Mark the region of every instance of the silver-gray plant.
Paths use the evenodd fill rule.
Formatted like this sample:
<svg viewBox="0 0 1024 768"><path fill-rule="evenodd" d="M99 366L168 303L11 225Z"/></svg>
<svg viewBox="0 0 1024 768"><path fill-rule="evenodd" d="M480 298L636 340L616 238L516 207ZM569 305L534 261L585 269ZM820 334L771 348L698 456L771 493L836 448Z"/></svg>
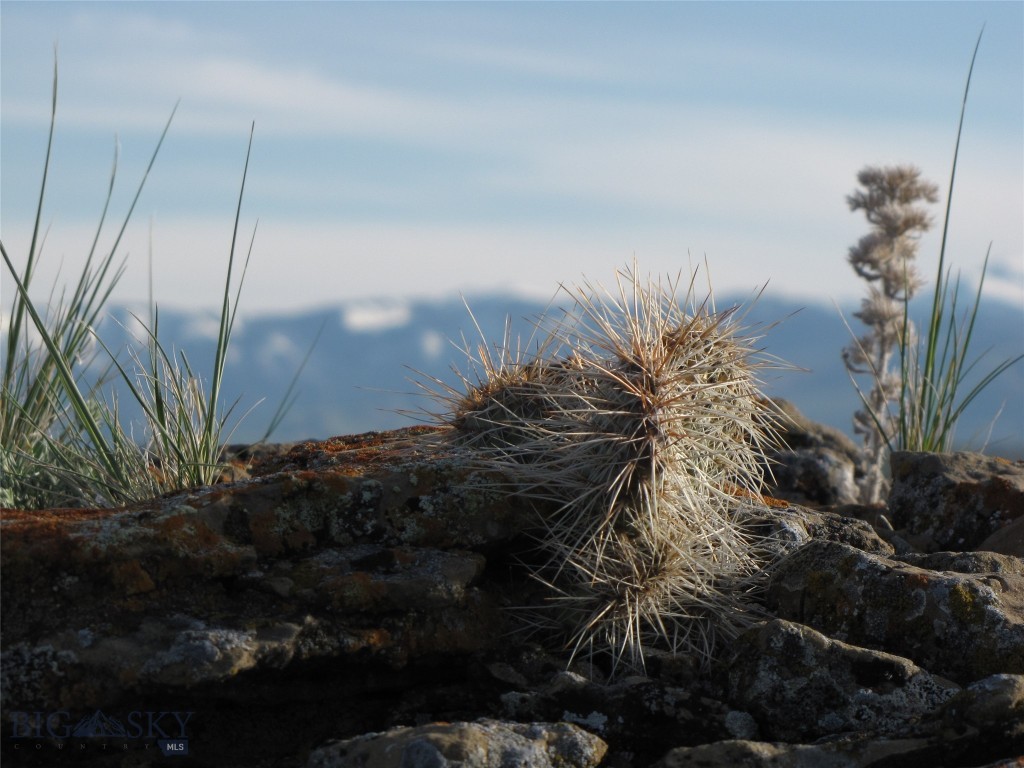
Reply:
<svg viewBox="0 0 1024 768"><path fill-rule="evenodd" d="M851 374L869 374L874 385L867 395L860 391L864 406L854 414L854 431L864 439L866 472L860 484L861 502L869 503L879 502L888 488L883 465L890 441L897 428L890 404L900 402L902 389L901 352L916 333L906 311L907 303L922 284L914 266L920 236L931 227L931 219L922 203L936 203L938 191L935 185L921 179L921 172L913 166L869 167L857 174L861 187L846 199L852 211L862 210L873 229L849 250L848 260L858 275L868 282L868 296L862 300L860 311L855 314L870 330L843 350L843 360Z"/></svg>

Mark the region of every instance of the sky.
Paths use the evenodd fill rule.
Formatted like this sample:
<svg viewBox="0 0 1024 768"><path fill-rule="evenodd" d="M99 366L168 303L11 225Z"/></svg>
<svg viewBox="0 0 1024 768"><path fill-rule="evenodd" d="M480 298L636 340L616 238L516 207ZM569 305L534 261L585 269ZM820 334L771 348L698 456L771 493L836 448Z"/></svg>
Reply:
<svg viewBox="0 0 1024 768"><path fill-rule="evenodd" d="M864 165L914 164L946 194L965 80L976 37L985 26L970 91L946 256L973 286L991 242L987 294L1024 305L1024 2L668 2L662 3L4 2L0 14L0 223L4 246L18 265L28 252L46 145L55 51L59 72L56 131L43 216L47 236L37 279L41 291L60 269L72 276L85 259L106 195L116 145L119 149L115 192L100 246L109 248L174 104L178 110L120 245L128 267L113 297L126 303L146 299L151 253L156 300L161 306L218 307L251 125L255 131L240 221L243 252L256 231L242 302L250 313L292 311L366 298L426 298L500 291L548 298L560 282L612 280L615 270L635 260L643 273L675 275L707 262L715 293L750 292L766 284L769 295L808 301L851 303L866 292L845 257L869 225L844 202ZM931 280L939 252L939 226L921 240L920 269ZM1 290L9 301L12 283L4 271Z"/></svg>

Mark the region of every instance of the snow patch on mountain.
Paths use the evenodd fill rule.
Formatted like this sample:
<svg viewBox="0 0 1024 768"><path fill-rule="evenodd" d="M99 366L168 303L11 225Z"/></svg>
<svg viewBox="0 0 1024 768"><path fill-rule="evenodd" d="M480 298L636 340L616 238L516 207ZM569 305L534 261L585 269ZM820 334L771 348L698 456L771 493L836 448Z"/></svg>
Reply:
<svg viewBox="0 0 1024 768"><path fill-rule="evenodd" d="M436 360L441 356L448 344L447 338L441 333L435 330L425 330L420 335L420 349L424 357L432 360Z"/></svg>
<svg viewBox="0 0 1024 768"><path fill-rule="evenodd" d="M351 332L374 332L391 329L408 325L412 317L412 307L406 302L374 301L372 302L357 302L346 305L341 311L341 321L344 328Z"/></svg>
<svg viewBox="0 0 1024 768"><path fill-rule="evenodd" d="M275 331L270 333L259 347L258 358L260 365L267 366L282 364L296 366L300 364L305 350L288 335L280 331Z"/></svg>

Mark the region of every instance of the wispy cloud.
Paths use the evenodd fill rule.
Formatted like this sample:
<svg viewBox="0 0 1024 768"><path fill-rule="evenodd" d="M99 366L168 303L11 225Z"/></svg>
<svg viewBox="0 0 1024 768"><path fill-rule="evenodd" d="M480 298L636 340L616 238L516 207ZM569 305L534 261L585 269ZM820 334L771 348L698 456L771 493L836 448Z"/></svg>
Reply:
<svg viewBox="0 0 1024 768"><path fill-rule="evenodd" d="M234 25L218 18L235 7L224 3L194 14L199 5L76 6L70 20L49 18L61 31L62 81L58 131L117 133L150 147L179 95L183 101L166 150L144 202L157 207L155 244L188 279L160 272L169 296L226 255L230 221L211 219L214 192L232 204L249 121L256 120L256 153L245 208L263 219L256 246L268 270L261 279L257 259L247 288L257 301L288 302L278 265L318 279L292 292L297 301L319 302L364 294L417 294L516 285L539 291L580 272L605 273L637 254L654 271L682 267L689 253L720 265L715 284L745 288L771 278L773 290L810 295L859 290L842 256L865 228L843 203L865 163L915 162L937 183L946 180L962 78L924 51L831 51L808 30L801 45L743 25L701 21L704 4L690 4L696 24L670 29L605 21L573 26L572 36L517 17L547 12L534 6L435 6L411 6L405 25L379 25L372 4L295 5L304 22L301 47L287 41L290 19L276 3L251 6L272 21ZM1022 260L1020 134L1008 129L1012 109L991 119L979 84L978 118L969 119L954 211L954 264L972 275L992 238L994 264ZM17 129L46 130L51 52L36 43L51 33L42 20L29 34L4 37L5 166ZM48 247L57 254L74 254L91 235L90 211L59 210ZM71 201L83 178L77 166L71 183L54 178L53 199ZM149 246L144 217L125 243L140 258ZM28 228L5 207L5 246ZM345 25L309 24L319 13L347 20ZM449 22L465 13L473 17L470 27ZM30 77L13 77L12 60ZM237 154L223 149L238 137ZM508 24L488 24L496 13Z"/></svg>

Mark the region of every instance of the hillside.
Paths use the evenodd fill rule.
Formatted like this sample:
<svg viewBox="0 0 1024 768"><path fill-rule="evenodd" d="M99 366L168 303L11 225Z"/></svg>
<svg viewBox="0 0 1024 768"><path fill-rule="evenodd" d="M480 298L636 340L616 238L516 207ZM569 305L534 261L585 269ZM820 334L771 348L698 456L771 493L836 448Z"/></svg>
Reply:
<svg viewBox="0 0 1024 768"><path fill-rule="evenodd" d="M528 338L545 303L498 295L468 296L472 317L459 297L435 301L368 300L285 315L261 314L241 308L226 373L225 402L238 400L237 415L264 399L241 423L231 440L242 443L260 438L318 330L324 328L297 386L297 399L271 440L290 441L408 426L416 421L404 412L431 408L431 402L413 382L432 376L451 384L458 381L450 366L467 367L460 348L463 336L473 348L480 342L473 318L491 344L502 339L507 318L511 318L513 334ZM759 345L766 353L798 368L764 371L766 393L794 401L809 418L850 432L851 415L859 402L840 357L840 351L850 335L834 306L795 303L762 295L749 312L744 324L764 333ZM998 416L985 450L1010 457L1024 456L1024 365L1019 364L998 378L967 411L958 430L958 446L979 449L985 446L990 423ZM1024 308L989 301L979 315L975 330L974 356L986 353L976 370L983 373L1001 360L1024 352ZM160 330L162 342L186 351L195 369L203 371L212 354L216 315L160 310ZM126 332L109 318L101 332L105 340L124 345ZM116 307L111 314L127 327L132 326L129 308ZM727 297L718 301L719 310L744 301L745 297ZM842 310L858 333L853 306Z"/></svg>

